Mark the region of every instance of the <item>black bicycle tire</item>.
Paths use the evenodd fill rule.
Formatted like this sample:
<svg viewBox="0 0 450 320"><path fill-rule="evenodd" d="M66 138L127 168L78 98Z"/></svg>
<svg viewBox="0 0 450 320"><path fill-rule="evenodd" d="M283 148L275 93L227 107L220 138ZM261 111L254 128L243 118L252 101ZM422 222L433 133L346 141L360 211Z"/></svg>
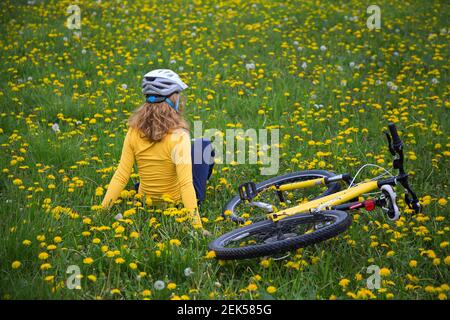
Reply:
<svg viewBox="0 0 450 320"><path fill-rule="evenodd" d="M293 250L320 242L334 237L348 229L351 224L351 217L347 212L338 210L324 210L319 213L307 214L300 213L290 217L283 219L285 223L291 221L301 219L308 221L317 218L317 215L331 215L336 217L336 222L331 225L324 227L313 232L301 235L283 240L265 244L259 244L245 247L227 248L225 246L231 237L234 237L239 234L244 234L252 230L266 229L275 222L270 220L266 220L251 224L250 225L235 229L223 235L212 241L209 245L209 250L215 251L216 258L221 260L246 259L273 255Z"/></svg>
<svg viewBox="0 0 450 320"><path fill-rule="evenodd" d="M317 177L327 177L329 178L334 176L337 174L324 170L306 170L304 171L298 171L279 176L274 177L267 180L262 181L256 184L256 189L258 193L263 190L269 186L278 183L286 183L286 181L293 180L293 181L299 178L307 175L311 175ZM241 196L237 195L227 202L224 207L222 213L223 216L226 217L235 222L239 222L240 217L235 214L234 210L241 201L240 197ZM314 199L320 198L333 193L340 191L340 184L337 182L328 185L326 190L321 194ZM232 215L225 215L225 211L230 211Z"/></svg>

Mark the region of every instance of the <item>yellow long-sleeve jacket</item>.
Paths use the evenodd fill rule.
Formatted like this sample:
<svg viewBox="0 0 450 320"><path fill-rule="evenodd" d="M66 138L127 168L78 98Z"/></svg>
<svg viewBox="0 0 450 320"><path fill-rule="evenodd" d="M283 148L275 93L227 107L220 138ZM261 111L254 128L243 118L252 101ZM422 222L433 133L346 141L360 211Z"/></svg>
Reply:
<svg viewBox="0 0 450 320"><path fill-rule="evenodd" d="M177 201L181 200L185 208L189 209L193 218L193 224L201 226L201 221L197 209L197 201L192 176L191 145L189 133L185 130L179 129L167 134L160 142L152 142L145 138L143 134L136 129L129 128L124 141L122 152L118 168L112 178L102 203L103 207L107 208L117 199L128 182L134 162L136 161L140 178L140 185L138 193L150 196L152 200L157 201L162 199L163 195L169 195L171 199Z"/></svg>

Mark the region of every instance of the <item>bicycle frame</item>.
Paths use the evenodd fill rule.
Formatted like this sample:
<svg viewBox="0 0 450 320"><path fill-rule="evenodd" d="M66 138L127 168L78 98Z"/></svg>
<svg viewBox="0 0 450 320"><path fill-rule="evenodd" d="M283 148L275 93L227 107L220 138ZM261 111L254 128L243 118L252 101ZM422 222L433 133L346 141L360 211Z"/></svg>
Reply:
<svg viewBox="0 0 450 320"><path fill-rule="evenodd" d="M374 190L379 189L380 186L384 184L392 184L388 182L369 181L339 192L292 207L281 211L268 214L268 218L275 222L296 214L315 211L313 209L327 210L334 206L345 203L357 198L361 195ZM318 180L323 180L322 178L303 182L295 183L284 186L283 191L310 187L319 184L323 184Z"/></svg>

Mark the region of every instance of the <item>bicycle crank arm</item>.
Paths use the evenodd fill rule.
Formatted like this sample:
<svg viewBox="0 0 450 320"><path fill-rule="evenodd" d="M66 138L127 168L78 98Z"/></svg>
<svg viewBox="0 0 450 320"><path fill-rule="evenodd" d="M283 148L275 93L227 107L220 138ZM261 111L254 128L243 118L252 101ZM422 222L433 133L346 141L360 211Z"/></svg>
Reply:
<svg viewBox="0 0 450 320"><path fill-rule="evenodd" d="M272 205L267 203L256 201L252 201L248 203L250 206L257 207L267 212L267 213L271 213L274 212L274 209Z"/></svg>
<svg viewBox="0 0 450 320"><path fill-rule="evenodd" d="M352 177L347 173L342 174L336 175L332 177L326 177L325 180L325 184L329 184L334 182L343 181L347 183L350 183L352 179Z"/></svg>

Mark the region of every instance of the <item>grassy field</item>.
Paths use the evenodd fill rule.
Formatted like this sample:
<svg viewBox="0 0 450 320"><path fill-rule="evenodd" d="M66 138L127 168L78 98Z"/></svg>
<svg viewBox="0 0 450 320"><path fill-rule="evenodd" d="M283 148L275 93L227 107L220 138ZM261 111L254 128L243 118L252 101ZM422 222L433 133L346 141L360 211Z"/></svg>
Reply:
<svg viewBox="0 0 450 320"><path fill-rule="evenodd" d="M449 200L448 187L450 144L448 63L449 55L449 5L444 1L377 1L381 9L381 29L371 31L366 27L367 1L212 1L6 1L0 2L0 153L0 297L4 299L38 298L43 299L427 299L448 299L449 290ZM141 103L140 84L142 74L154 68L172 68L188 83L186 116L190 123L201 119L204 128L280 129L280 174L313 168L354 174L364 163L374 163L391 169L391 158L382 133L389 121L396 122L406 145L406 165L424 208L423 214L412 215L401 199L402 218L393 224L379 211L356 213L352 227L338 238L300 250L283 260L263 259L225 262L217 261L206 247L210 239L195 233L176 208L152 206L133 201L134 192L123 192L123 200L108 213L97 210L119 158L128 116ZM260 181L269 177L259 175L258 165L218 164L215 168L202 212L205 227L217 236L235 226L220 218L222 206L235 194L238 184L246 180ZM81 10L81 36L66 26L68 6L76 2ZM366 289L369 265L381 267L382 285L378 290ZM80 289L67 289L68 267L76 264L81 270ZM374 177L378 170L366 170L360 178ZM119 222L112 218L120 212L126 217Z"/></svg>

